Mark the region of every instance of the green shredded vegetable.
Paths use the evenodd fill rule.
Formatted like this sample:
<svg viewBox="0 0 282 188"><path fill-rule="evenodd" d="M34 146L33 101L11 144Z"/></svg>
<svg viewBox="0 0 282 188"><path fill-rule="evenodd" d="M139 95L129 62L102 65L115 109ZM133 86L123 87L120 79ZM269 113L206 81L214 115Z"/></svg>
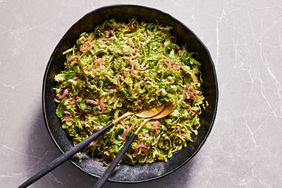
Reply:
<svg viewBox="0 0 282 188"><path fill-rule="evenodd" d="M175 44L176 38L170 33L171 27L152 23L139 22L132 18L128 23L121 23L111 19L96 27L92 33L82 33L77 40L76 45L62 53L66 56L65 69L54 77L58 85L54 89L56 96L55 100L58 104L56 113L62 122L62 126L71 138L74 145L82 141L127 111L140 112L170 102L176 106L174 110L168 117L158 120L151 120L142 128L138 135L138 139L134 141L122 161L129 164L142 163L151 163L158 160L166 161L177 151L186 146L191 139L192 134L196 134L200 125L199 116L207 105L201 89L201 74L200 69L201 63L192 57L193 53L188 52L185 48ZM99 158L105 164L111 162L123 146L127 139L144 119L132 116L123 120L83 150L93 157Z"/></svg>

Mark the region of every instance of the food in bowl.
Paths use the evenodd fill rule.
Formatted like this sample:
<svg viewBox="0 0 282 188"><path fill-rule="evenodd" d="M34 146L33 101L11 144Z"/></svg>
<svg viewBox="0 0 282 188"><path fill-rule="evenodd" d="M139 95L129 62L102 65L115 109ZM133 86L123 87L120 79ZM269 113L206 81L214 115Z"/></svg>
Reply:
<svg viewBox="0 0 282 188"><path fill-rule="evenodd" d="M192 134L197 134L197 130L200 126L199 116L207 105L201 87L202 82L200 69L201 63L193 58L193 52L188 52L185 47L176 44L176 38L170 33L171 27L153 23L139 22L133 18L128 23L122 22L117 22L113 19L109 20L98 26L90 33L83 32L77 40L75 45L63 53L66 57L65 69L55 76L57 84L55 89L57 106L56 114L62 120L62 126L71 138L73 144L77 144L127 111L138 112L171 102L175 105L174 111L167 117L160 120L148 122L141 130L138 135L138 139L132 143L131 147L123 158L123 162L130 164L141 163L151 163L158 160L165 161L178 151L187 146ZM91 156L98 158L106 164L113 160L129 136L141 123L143 119L133 116L127 118L116 125L110 130L89 145L84 151Z"/></svg>

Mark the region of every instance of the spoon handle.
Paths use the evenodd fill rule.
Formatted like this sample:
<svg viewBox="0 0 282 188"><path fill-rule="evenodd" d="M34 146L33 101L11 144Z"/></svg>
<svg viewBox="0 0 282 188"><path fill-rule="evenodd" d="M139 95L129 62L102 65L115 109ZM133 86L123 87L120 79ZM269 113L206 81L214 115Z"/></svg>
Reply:
<svg viewBox="0 0 282 188"><path fill-rule="evenodd" d="M122 161L123 156L125 153L129 148L131 144L137 137L138 136L134 133L129 139L126 143L122 150L118 153L117 157L112 161L110 165L104 173L102 177L97 181L94 187L97 188L101 188L107 180L111 174L111 173L115 168L118 164L121 159Z"/></svg>
<svg viewBox="0 0 282 188"><path fill-rule="evenodd" d="M114 125L114 123L110 123L92 135L82 142L81 142L63 154L61 155L46 166L46 167L42 169L37 173L31 177L19 186L18 188L24 188L30 185L48 173L70 158L75 154L88 145L95 139L109 129Z"/></svg>

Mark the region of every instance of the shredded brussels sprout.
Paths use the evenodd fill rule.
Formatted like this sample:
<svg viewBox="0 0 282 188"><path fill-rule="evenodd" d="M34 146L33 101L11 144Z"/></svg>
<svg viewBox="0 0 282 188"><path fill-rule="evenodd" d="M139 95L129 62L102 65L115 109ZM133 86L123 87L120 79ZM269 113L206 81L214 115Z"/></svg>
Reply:
<svg viewBox="0 0 282 188"><path fill-rule="evenodd" d="M158 120L151 120L143 127L138 135L138 139L134 141L124 157L123 161L130 164L141 163L151 163L157 160L166 161L177 151L187 146L187 142L191 141L191 135L196 134L200 125L199 116L207 105L201 90L201 81L200 63L192 57L193 53L188 52L184 47L177 46L175 37L170 34L171 27L152 23L139 22L132 18L128 23L121 23L111 19L96 27L92 33L82 33L77 40L75 45L63 53L66 57L65 69L54 77L58 85L54 89L56 95L55 100L58 104L56 114L62 121L62 126L71 138L74 145L82 141L127 111L138 112L171 102L176 106L174 110L168 117ZM117 124L110 130L89 145L84 151L94 157L99 158L106 164L113 160L123 146L127 139L143 120L135 116L131 116Z"/></svg>

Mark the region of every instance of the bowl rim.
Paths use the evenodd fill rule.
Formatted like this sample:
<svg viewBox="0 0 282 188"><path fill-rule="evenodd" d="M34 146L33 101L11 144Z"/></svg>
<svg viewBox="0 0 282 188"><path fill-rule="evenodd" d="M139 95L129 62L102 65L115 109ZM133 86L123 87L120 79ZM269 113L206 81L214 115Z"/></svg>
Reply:
<svg viewBox="0 0 282 188"><path fill-rule="evenodd" d="M141 5L129 4L116 4L110 5L100 7L91 11L84 15L72 24L70 28L65 32L63 36L57 44L54 49L47 64L44 74L43 78L42 93L42 107L44 122L50 136L53 142L63 155L64 152L57 142L52 134L47 118L46 105L45 100L46 84L48 75L55 52L58 47L63 41L68 33L73 29L75 25L81 21L90 14L94 14L98 11L104 9L123 7L128 7L141 8L156 11L169 17L176 21L192 34L203 47L207 53L209 59L211 64L212 70L214 76L215 92L215 104L213 113L211 121L210 121L208 130L202 141L194 152L190 157L186 158L184 162L172 170L158 176L142 180L136 180L130 181L118 180L109 178L108 181L116 183L131 184L147 182L158 179L162 178L176 171L182 167L190 161L199 151L202 147L206 141L213 127L215 120L217 112L219 96L219 91L216 71L215 66L210 53L208 49L205 45L194 32L190 30L187 26L177 19L169 14L160 10L156 8ZM100 178L100 176L91 173L87 171L81 167L70 158L68 161L83 172L88 175L96 178Z"/></svg>

